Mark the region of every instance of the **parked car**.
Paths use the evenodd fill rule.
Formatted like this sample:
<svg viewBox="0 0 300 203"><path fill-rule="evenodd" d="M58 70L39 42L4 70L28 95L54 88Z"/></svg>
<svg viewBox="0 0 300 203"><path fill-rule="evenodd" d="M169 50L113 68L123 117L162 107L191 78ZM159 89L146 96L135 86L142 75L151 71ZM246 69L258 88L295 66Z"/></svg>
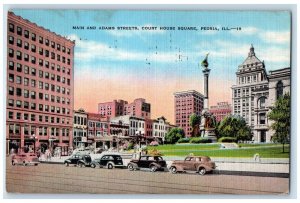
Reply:
<svg viewBox="0 0 300 203"><path fill-rule="evenodd" d="M37 155L34 153L20 153L22 154L17 154L12 156L12 165L19 165L21 164L25 166L28 165L33 165L37 166L39 163L39 161Z"/></svg>
<svg viewBox="0 0 300 203"><path fill-rule="evenodd" d="M122 157L120 155L112 154L106 154L101 157L102 158L97 158L92 161L91 163L91 167L94 168L98 167L102 168L106 167L108 169L118 168L122 168L124 167Z"/></svg>
<svg viewBox="0 0 300 203"><path fill-rule="evenodd" d="M64 161L65 166L73 165L81 167L90 166L92 161L90 155L80 154L75 154L73 155L69 158Z"/></svg>
<svg viewBox="0 0 300 203"><path fill-rule="evenodd" d="M201 175L203 175L207 173L205 172L209 172L215 169L216 167L215 163L212 161L211 161L210 157L206 156L189 156L182 160L177 160L173 162L169 168L169 171L174 174L178 172L182 172L191 171L199 173Z"/></svg>
<svg viewBox="0 0 300 203"><path fill-rule="evenodd" d="M128 163L127 167L130 171L135 170L137 170L143 168L147 168L151 170L153 172L160 170L165 170L167 165L165 160L160 156L156 156L145 155L141 156L137 159L130 159L132 160Z"/></svg>

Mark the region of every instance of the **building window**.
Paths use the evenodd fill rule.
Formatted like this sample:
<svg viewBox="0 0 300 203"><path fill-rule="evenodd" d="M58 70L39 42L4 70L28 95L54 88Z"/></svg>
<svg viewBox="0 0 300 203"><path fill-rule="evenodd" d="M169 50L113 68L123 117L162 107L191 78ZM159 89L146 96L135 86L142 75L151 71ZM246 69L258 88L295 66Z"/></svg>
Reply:
<svg viewBox="0 0 300 203"><path fill-rule="evenodd" d="M14 32L14 24L10 23L9 24L9 30L10 32Z"/></svg>
<svg viewBox="0 0 300 203"><path fill-rule="evenodd" d="M47 39L45 39L45 45L48 46L49 46L49 40Z"/></svg>
<svg viewBox="0 0 300 203"><path fill-rule="evenodd" d="M29 38L29 31L28 30L24 30L24 36L27 38Z"/></svg>
<svg viewBox="0 0 300 203"><path fill-rule="evenodd" d="M31 60L32 64L35 64L36 62L36 57L32 56L31 55Z"/></svg>
<svg viewBox="0 0 300 203"><path fill-rule="evenodd" d="M17 84L21 84L22 83L22 79L21 76L16 76L16 82Z"/></svg>
<svg viewBox="0 0 300 203"><path fill-rule="evenodd" d="M36 82L33 78L31 81L31 86L34 87L36 86Z"/></svg>
<svg viewBox="0 0 300 203"><path fill-rule="evenodd" d="M43 60L41 59L39 59L39 65L42 66L43 66Z"/></svg>
<svg viewBox="0 0 300 203"><path fill-rule="evenodd" d="M9 74L9 82L14 82L14 75L13 74Z"/></svg>
<svg viewBox="0 0 300 203"><path fill-rule="evenodd" d="M28 62L29 60L29 55L28 54L24 54L24 60Z"/></svg>
<svg viewBox="0 0 300 203"><path fill-rule="evenodd" d="M39 36L39 43L42 44L43 44L43 37L41 36Z"/></svg>
<svg viewBox="0 0 300 203"><path fill-rule="evenodd" d="M39 77L42 78L43 78L43 71L41 70L39 70Z"/></svg>
<svg viewBox="0 0 300 203"><path fill-rule="evenodd" d="M9 119L13 119L14 112L13 114L13 112L9 112L9 116L8 114Z"/></svg>
<svg viewBox="0 0 300 203"><path fill-rule="evenodd" d="M36 74L36 69L35 68L31 68L31 75L35 76Z"/></svg>
<svg viewBox="0 0 300 203"><path fill-rule="evenodd" d="M39 54L42 55L43 55L43 48L39 47Z"/></svg>
<svg viewBox="0 0 300 203"><path fill-rule="evenodd" d="M34 41L36 41L36 34L34 33L31 34L31 39Z"/></svg>
<svg viewBox="0 0 300 203"><path fill-rule="evenodd" d="M10 87L9 85L9 95L14 95L14 87Z"/></svg>
<svg viewBox="0 0 300 203"><path fill-rule="evenodd" d="M24 85L27 86L29 85L29 78L24 78Z"/></svg>
<svg viewBox="0 0 300 203"><path fill-rule="evenodd" d="M14 70L14 62L13 61L9 61L9 70Z"/></svg>
<svg viewBox="0 0 300 203"><path fill-rule="evenodd" d="M29 50L29 43L28 42L24 42L24 48L27 50Z"/></svg>
<svg viewBox="0 0 300 203"><path fill-rule="evenodd" d="M35 114L31 114L31 121L35 121Z"/></svg>
<svg viewBox="0 0 300 203"><path fill-rule="evenodd" d="M24 90L24 98L29 98L29 90Z"/></svg>
<svg viewBox="0 0 300 203"><path fill-rule="evenodd" d="M18 51L16 52L17 58L18 60L22 60L22 52Z"/></svg>
<svg viewBox="0 0 300 203"><path fill-rule="evenodd" d="M9 57L14 57L14 50L13 49L9 49Z"/></svg>
<svg viewBox="0 0 300 203"><path fill-rule="evenodd" d="M8 106L13 107L14 105L14 100L10 99L8 101Z"/></svg>
<svg viewBox="0 0 300 203"><path fill-rule="evenodd" d="M18 63L17 64L17 70L18 72L22 72L22 65Z"/></svg>
<svg viewBox="0 0 300 203"><path fill-rule="evenodd" d="M266 97L265 99L265 97L261 97L260 99L259 97L258 104L259 108L265 108Z"/></svg>
<svg viewBox="0 0 300 203"><path fill-rule="evenodd" d="M18 47L22 47L22 40L21 39L17 39L17 45Z"/></svg>
<svg viewBox="0 0 300 203"><path fill-rule="evenodd" d="M43 89L43 82L41 81L39 81L39 89Z"/></svg>
<svg viewBox="0 0 300 203"><path fill-rule="evenodd" d="M9 36L9 44L12 44L13 46L14 42L14 37L13 36Z"/></svg>
<svg viewBox="0 0 300 203"><path fill-rule="evenodd" d="M40 92L39 95L39 99L43 100L43 93Z"/></svg>
<svg viewBox="0 0 300 203"><path fill-rule="evenodd" d="M29 109L29 102L25 101L24 102L24 108Z"/></svg>
<svg viewBox="0 0 300 203"><path fill-rule="evenodd" d="M22 35L22 28L17 26L17 33L18 35Z"/></svg>
<svg viewBox="0 0 300 203"><path fill-rule="evenodd" d="M22 106L22 102L19 100L17 100L16 103L16 107L21 108Z"/></svg>
<svg viewBox="0 0 300 203"><path fill-rule="evenodd" d="M55 48L55 42L51 41L51 47L54 48Z"/></svg>
<svg viewBox="0 0 300 203"><path fill-rule="evenodd" d="M31 108L32 110L36 110L36 104L35 103L31 103Z"/></svg>
<svg viewBox="0 0 300 203"><path fill-rule="evenodd" d="M53 52L51 52L51 59L55 59L55 53Z"/></svg>
<svg viewBox="0 0 300 203"><path fill-rule="evenodd" d="M32 44L31 46L31 50L32 52L36 52L36 46Z"/></svg>
<svg viewBox="0 0 300 203"><path fill-rule="evenodd" d="M48 68L49 68L49 61L45 61L45 67Z"/></svg>
<svg viewBox="0 0 300 203"><path fill-rule="evenodd" d="M277 99L282 96L283 96L283 85L282 81L279 81L276 86L276 94L277 98L276 96Z"/></svg>
<svg viewBox="0 0 300 203"><path fill-rule="evenodd" d="M41 115L39 115L39 122L43 122L43 116Z"/></svg>
<svg viewBox="0 0 300 203"><path fill-rule="evenodd" d="M259 124L266 124L266 117L265 113L261 113L260 115L259 113Z"/></svg>
<svg viewBox="0 0 300 203"><path fill-rule="evenodd" d="M35 99L36 97L36 92L35 91L31 91L31 99Z"/></svg>
<svg viewBox="0 0 300 203"><path fill-rule="evenodd" d="M67 55L68 53L70 56L71 51L68 47L67 51Z"/></svg>

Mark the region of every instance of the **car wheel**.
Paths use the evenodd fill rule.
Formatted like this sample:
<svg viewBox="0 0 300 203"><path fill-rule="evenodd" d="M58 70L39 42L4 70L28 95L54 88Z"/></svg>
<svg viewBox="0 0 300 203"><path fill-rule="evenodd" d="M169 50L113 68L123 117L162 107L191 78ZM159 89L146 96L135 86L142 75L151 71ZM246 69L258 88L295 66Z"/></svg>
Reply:
<svg viewBox="0 0 300 203"><path fill-rule="evenodd" d="M34 166L38 166L37 162L35 165L34 163Z"/></svg>
<svg viewBox="0 0 300 203"><path fill-rule="evenodd" d="M96 168L95 164L91 164L91 168Z"/></svg>
<svg viewBox="0 0 300 203"><path fill-rule="evenodd" d="M17 164L13 161L12 160L12 165L15 166Z"/></svg>
<svg viewBox="0 0 300 203"><path fill-rule="evenodd" d="M157 170L157 166L154 165L150 166L150 168L151 172L155 172Z"/></svg>
<svg viewBox="0 0 300 203"><path fill-rule="evenodd" d="M201 175L204 175L206 173L206 169L203 167L201 167L198 172L200 176Z"/></svg>
<svg viewBox="0 0 300 203"><path fill-rule="evenodd" d="M131 164L129 163L127 167L131 172L132 170L133 172L134 168L133 164Z"/></svg>
<svg viewBox="0 0 300 203"><path fill-rule="evenodd" d="M107 169L113 169L113 164L112 163L108 163L107 165Z"/></svg>
<svg viewBox="0 0 300 203"><path fill-rule="evenodd" d="M23 165L24 166L26 166L26 162L24 160Z"/></svg>
<svg viewBox="0 0 300 203"><path fill-rule="evenodd" d="M170 167L170 172L174 174L178 173L177 172L177 170L175 166L171 166L173 167Z"/></svg>
<svg viewBox="0 0 300 203"><path fill-rule="evenodd" d="M65 162L65 166L68 167L69 165L69 163L67 162Z"/></svg>

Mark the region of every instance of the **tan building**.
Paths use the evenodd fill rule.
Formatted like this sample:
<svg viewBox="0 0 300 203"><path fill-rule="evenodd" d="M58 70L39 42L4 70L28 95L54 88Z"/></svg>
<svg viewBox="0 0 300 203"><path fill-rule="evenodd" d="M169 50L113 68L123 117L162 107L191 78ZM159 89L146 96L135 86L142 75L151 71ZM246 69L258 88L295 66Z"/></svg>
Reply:
<svg viewBox="0 0 300 203"><path fill-rule="evenodd" d="M252 130L253 134L253 140L256 142L271 142L272 133L269 129L269 121L267 115L270 110L269 107L273 105L277 98L277 96L290 91L290 68L286 68L273 71L268 75L266 71L264 62L258 59L255 54L253 45L251 47L248 56L242 64L238 68L236 75L236 84L232 86L232 99L233 109L232 113L243 117Z"/></svg>

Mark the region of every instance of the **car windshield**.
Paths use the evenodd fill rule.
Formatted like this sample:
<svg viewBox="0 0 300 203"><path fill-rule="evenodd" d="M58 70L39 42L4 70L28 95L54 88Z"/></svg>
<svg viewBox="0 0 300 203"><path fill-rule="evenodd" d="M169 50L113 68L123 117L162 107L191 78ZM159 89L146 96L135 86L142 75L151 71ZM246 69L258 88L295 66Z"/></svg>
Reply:
<svg viewBox="0 0 300 203"><path fill-rule="evenodd" d="M155 160L159 161L163 160L162 157L161 157L157 156L159 157L155 157L154 156Z"/></svg>

